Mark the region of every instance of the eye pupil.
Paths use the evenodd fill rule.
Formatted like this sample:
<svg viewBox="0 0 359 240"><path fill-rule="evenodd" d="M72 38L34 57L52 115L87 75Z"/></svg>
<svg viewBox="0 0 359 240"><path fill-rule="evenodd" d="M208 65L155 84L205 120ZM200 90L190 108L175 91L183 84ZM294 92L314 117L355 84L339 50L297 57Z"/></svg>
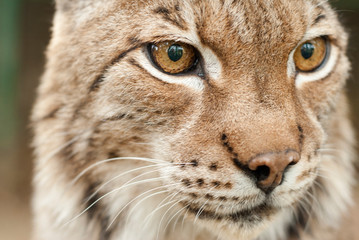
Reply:
<svg viewBox="0 0 359 240"><path fill-rule="evenodd" d="M305 43L301 48L301 53L304 59L306 59L306 60L312 57L314 53L315 49L315 46L311 43Z"/></svg>
<svg viewBox="0 0 359 240"><path fill-rule="evenodd" d="M173 61L174 62L175 62L181 59L183 55L183 49L180 45L174 44L169 47L167 52L169 59Z"/></svg>

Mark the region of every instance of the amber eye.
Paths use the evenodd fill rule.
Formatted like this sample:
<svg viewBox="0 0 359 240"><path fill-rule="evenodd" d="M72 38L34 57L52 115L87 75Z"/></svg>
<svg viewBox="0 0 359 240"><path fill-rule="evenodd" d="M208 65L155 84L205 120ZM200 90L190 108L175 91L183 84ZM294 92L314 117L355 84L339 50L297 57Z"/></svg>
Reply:
<svg viewBox="0 0 359 240"><path fill-rule="evenodd" d="M301 45L295 50L294 57L295 64L298 70L304 72L308 72L313 71L319 68L324 62L326 58L328 49L327 39L323 37L319 37L312 40L306 42Z"/></svg>
<svg viewBox="0 0 359 240"><path fill-rule="evenodd" d="M170 74L175 74L187 72L195 67L197 63L196 51L192 46L184 43L171 41L167 41L154 44L150 44L149 47L150 54L153 61L157 66L159 68L163 71Z"/></svg>

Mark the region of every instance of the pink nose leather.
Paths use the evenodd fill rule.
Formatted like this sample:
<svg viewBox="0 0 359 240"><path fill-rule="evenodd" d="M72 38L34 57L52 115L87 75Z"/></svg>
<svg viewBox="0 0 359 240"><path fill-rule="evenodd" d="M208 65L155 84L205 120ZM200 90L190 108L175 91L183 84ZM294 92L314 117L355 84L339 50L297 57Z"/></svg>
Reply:
<svg viewBox="0 0 359 240"><path fill-rule="evenodd" d="M291 150L278 153L268 153L262 154L252 159L248 163L248 167L252 172L256 178L257 182L257 186L263 190L266 191L273 189L281 184L285 170L289 165L293 165L297 163L300 158L300 154L294 150Z"/></svg>

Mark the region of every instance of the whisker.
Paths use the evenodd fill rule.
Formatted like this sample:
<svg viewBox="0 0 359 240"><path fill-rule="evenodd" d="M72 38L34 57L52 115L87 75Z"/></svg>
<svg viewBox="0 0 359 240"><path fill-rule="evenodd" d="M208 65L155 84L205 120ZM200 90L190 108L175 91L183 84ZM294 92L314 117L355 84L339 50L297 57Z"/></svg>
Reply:
<svg viewBox="0 0 359 240"><path fill-rule="evenodd" d="M147 226L149 219L158 211L162 208L176 201L179 201L177 200L172 200L179 192L175 193L174 193L168 196L160 202L154 210L145 218L144 223L145 221L145 226ZM169 198L170 198L169 202L165 203L164 202ZM162 204L163 203L165 204Z"/></svg>
<svg viewBox="0 0 359 240"><path fill-rule="evenodd" d="M300 222L297 210L299 210L291 205L289 206L293 217L296 224L296 225L299 224L300 224ZM300 239L300 237L297 229L295 227L295 234L298 239Z"/></svg>
<svg viewBox="0 0 359 240"><path fill-rule="evenodd" d="M180 200L176 200L178 201L174 201L176 202L168 208L162 216L159 224L157 232L157 236L156 239L158 240L159 236L159 234L161 227L163 221L167 213L173 208L180 202Z"/></svg>
<svg viewBox="0 0 359 240"><path fill-rule="evenodd" d="M147 191L139 195L133 199L129 202L123 207L121 209L116 215L111 222L107 228L107 230L109 229L116 219L123 211L125 209L132 203L141 197L150 192L160 189L165 188L176 185L179 185L179 183L175 183L177 184L171 184L154 188ZM162 191L161 191L151 194L148 196L144 198L135 205L134 206L131 210L136 209L136 208L140 203L149 198L163 193L168 192L168 190L164 190ZM131 215L131 211L130 213L127 215Z"/></svg>
<svg viewBox="0 0 359 240"><path fill-rule="evenodd" d="M196 221L197 221L199 217L202 213L204 210L205 205L208 203L209 199L203 204L202 205L200 209L199 209L195 217L194 223L196 223Z"/></svg>
<svg viewBox="0 0 359 240"><path fill-rule="evenodd" d="M346 153L343 151L338 149L330 148L323 148L316 150L320 153L323 153L321 152L326 153Z"/></svg>
<svg viewBox="0 0 359 240"><path fill-rule="evenodd" d="M144 222L147 223L148 219L149 218L158 210L159 206L161 206L166 200L170 198L173 199L173 196L177 194L175 193L173 193L169 195L162 200L150 214L146 217Z"/></svg>
<svg viewBox="0 0 359 240"><path fill-rule="evenodd" d="M316 180L312 183L315 185L319 188L320 188L321 191L325 193L327 192L327 191L323 185L323 184L319 182Z"/></svg>
<svg viewBox="0 0 359 240"><path fill-rule="evenodd" d="M329 175L336 175L338 173L336 168L336 171L333 170L335 169L330 169L322 167L319 167L319 172L331 174Z"/></svg>
<svg viewBox="0 0 359 240"><path fill-rule="evenodd" d="M172 234L175 230L175 228L181 216L181 214L178 214L178 216L173 226L172 227ZM189 204L187 204L183 209L182 207L182 211L186 208L190 207L189 206Z"/></svg>
<svg viewBox="0 0 359 240"><path fill-rule="evenodd" d="M317 150L317 151L322 152L332 152L342 154L347 154L347 152L341 149L340 149L336 146L332 146L332 147L328 145L329 146L325 146Z"/></svg>
<svg viewBox="0 0 359 240"><path fill-rule="evenodd" d="M315 173L309 173L313 176L316 176L331 180L334 178L332 177L341 178L342 178L342 176L337 174L339 173L328 169L320 168L319 167L319 171Z"/></svg>
<svg viewBox="0 0 359 240"><path fill-rule="evenodd" d="M130 211L126 219L126 224L129 220L130 215L131 217L132 212L136 210L136 207L144 201L151 197L155 196L156 195L161 194L158 192L153 194L152 194L144 198L135 204ZM160 186L163 188L167 187L172 186L180 185L180 183L176 183L174 184L167 185L165 186ZM160 193L163 193L168 192L168 190L165 190ZM166 199L168 198L173 195L170 195L165 198Z"/></svg>
<svg viewBox="0 0 359 240"><path fill-rule="evenodd" d="M309 226L309 223L313 212L313 208L312 204L308 198L306 197L308 196L304 196L304 199L303 197L300 203L300 207L307 213L308 217L306 224L304 227L304 231L306 231ZM307 208L309 205L309 209Z"/></svg>
<svg viewBox="0 0 359 240"><path fill-rule="evenodd" d="M311 177L312 176L318 177L330 180L331 178L322 174L318 173L310 173Z"/></svg>
<svg viewBox="0 0 359 240"><path fill-rule="evenodd" d="M309 190L306 194L312 199L311 205L312 209L313 207L317 208L315 207L321 207L321 206L318 200L314 194L312 194ZM316 206L314 206L312 205L316 204ZM311 189L313 189L312 187Z"/></svg>
<svg viewBox="0 0 359 240"><path fill-rule="evenodd" d="M135 182L130 183L126 185L122 185L122 186L111 191L107 193L100 197L84 210L72 219L63 225L66 226L81 216L93 206L101 200L106 197L127 187L128 187L139 184L145 183L158 181L165 178L166 177L159 177L155 178L142 180Z"/></svg>
<svg viewBox="0 0 359 240"><path fill-rule="evenodd" d="M165 207L176 202L177 204L178 200L173 200L171 201L170 201L158 207L154 210L146 217L144 221L144 225L145 227L143 228L144 230L147 225L149 221L149 220L155 213L156 212L163 208L164 207Z"/></svg>
<svg viewBox="0 0 359 240"><path fill-rule="evenodd" d="M88 197L87 201L91 199L94 196L104 187L109 183L125 175L125 173L123 173L109 180L103 184L89 197ZM134 177L123 184L124 185L125 185L135 180L144 176L152 173L157 172L160 170L158 169L154 170L151 171L147 172L146 172ZM129 172L133 172L132 169L131 171L127 171L127 173ZM151 167L154 166L158 166L156 165L151 165ZM142 167L141 171L144 167ZM138 169L135 171L139 170L140 169Z"/></svg>
<svg viewBox="0 0 359 240"><path fill-rule="evenodd" d="M209 199L201 206L201 207L197 213L194 221L195 224L199 216L203 211L204 210L204 206L208 203ZM216 186L212 187L203 195L206 195L210 193L215 187L216 189ZM202 212L201 210L202 208Z"/></svg>
<svg viewBox="0 0 359 240"><path fill-rule="evenodd" d="M189 209L188 207L182 219L181 225L181 229L183 232L184 222L185 220L189 210Z"/></svg>
<svg viewBox="0 0 359 240"><path fill-rule="evenodd" d="M318 176L325 179L332 180L333 178L333 177L341 179L343 176L338 174L338 172L331 170L323 168L319 168L319 171L316 173L311 173L312 175L317 176Z"/></svg>
<svg viewBox="0 0 359 240"><path fill-rule="evenodd" d="M189 206L189 204L185 206L176 212L169 220L164 229L164 232L166 232L166 230L171 221L178 215L176 214L178 214L182 211ZM177 219L178 221L178 218Z"/></svg>
<svg viewBox="0 0 359 240"><path fill-rule="evenodd" d="M82 176L90 170L100 165L111 162L125 160L135 160L147 162L152 163L159 163L171 165L171 163L166 162L166 161L154 159L147 158L131 157L120 157L116 158L109 158L111 159L102 160L92 164L79 173L77 177L75 177L71 184L75 184Z"/></svg>
<svg viewBox="0 0 359 240"><path fill-rule="evenodd" d="M309 214L308 215L308 219L304 228L304 231L307 232L307 230L310 224L309 224L312 217L313 211L312 201L311 203L309 199L307 199L307 204L309 204L310 208Z"/></svg>
<svg viewBox="0 0 359 240"><path fill-rule="evenodd" d="M306 209L306 204L307 204L304 199L305 198L301 199L299 206L301 209L305 211L308 215L309 216L310 215L310 211L308 211L307 207Z"/></svg>
<svg viewBox="0 0 359 240"><path fill-rule="evenodd" d="M155 164L141 167L134 169L132 169L114 177L103 184L90 196L87 198L86 202L88 201L94 196L105 186L111 182L125 175L130 173L148 168L155 167L159 167L171 165L193 165L192 163L178 164L173 164L168 163L164 164ZM126 184L129 182L133 181L134 179L160 170L161 169L159 169L144 173L132 179L125 183Z"/></svg>
<svg viewBox="0 0 359 240"><path fill-rule="evenodd" d="M51 152L44 158L44 161L46 161L52 158L58 153L65 148L69 146L78 140L81 136L81 134L77 135L68 141Z"/></svg>
<svg viewBox="0 0 359 240"><path fill-rule="evenodd" d="M289 206L291 210L292 215L293 215L296 222L297 223L299 223L299 219L298 214L296 210L297 210L294 206L290 205Z"/></svg>
<svg viewBox="0 0 359 240"><path fill-rule="evenodd" d="M217 207L216 207L214 215L215 214L216 216L219 209L220 205L221 207L224 200L221 200Z"/></svg>

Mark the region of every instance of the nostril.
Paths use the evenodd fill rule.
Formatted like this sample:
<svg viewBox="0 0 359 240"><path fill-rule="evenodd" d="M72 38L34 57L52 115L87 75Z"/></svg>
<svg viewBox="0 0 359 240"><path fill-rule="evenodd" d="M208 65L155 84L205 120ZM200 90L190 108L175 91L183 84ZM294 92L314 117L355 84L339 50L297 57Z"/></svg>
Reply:
<svg viewBox="0 0 359 240"><path fill-rule="evenodd" d="M288 167L288 166L296 164L299 161L300 157L299 153L293 150L282 152L271 152L259 155L252 159L246 164L250 172L255 178L258 187L265 191L267 191L274 188L282 183L283 177Z"/></svg>
<svg viewBox="0 0 359 240"><path fill-rule="evenodd" d="M253 171L253 173L255 177L258 182L261 181L265 180L269 177L270 173L270 168L268 166L262 165L263 166L258 166L256 170Z"/></svg>
<svg viewBox="0 0 359 240"><path fill-rule="evenodd" d="M295 161L293 161L289 163L289 166L295 165L297 162Z"/></svg>
<svg viewBox="0 0 359 240"><path fill-rule="evenodd" d="M298 152L291 150L293 151L287 151L286 154L285 154L289 162L288 166L291 166L297 164L300 158L300 154Z"/></svg>

